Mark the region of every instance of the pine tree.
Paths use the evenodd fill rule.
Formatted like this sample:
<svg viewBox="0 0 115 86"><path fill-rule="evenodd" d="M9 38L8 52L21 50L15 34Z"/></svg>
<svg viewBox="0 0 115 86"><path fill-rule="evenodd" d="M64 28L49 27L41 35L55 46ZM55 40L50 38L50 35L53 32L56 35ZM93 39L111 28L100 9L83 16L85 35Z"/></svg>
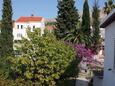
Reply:
<svg viewBox="0 0 115 86"><path fill-rule="evenodd" d="M100 33L99 27L100 23L99 19L100 15L100 12L98 4L98 0L95 0L92 13L92 22L93 34L93 38L92 36L93 41L93 45L95 50L94 49L95 53L99 47L97 46L99 45Z"/></svg>
<svg viewBox="0 0 115 86"><path fill-rule="evenodd" d="M3 8L2 13L3 11L2 17L1 24L2 22L1 27L1 48L2 56L12 55L13 53L13 37L12 30L13 32L12 21L12 5L11 0L3 0Z"/></svg>
<svg viewBox="0 0 115 86"><path fill-rule="evenodd" d="M90 35L90 14L89 9L88 0L85 0L83 7L83 11L82 20L82 25L81 25L83 33L85 34L83 35Z"/></svg>
<svg viewBox="0 0 115 86"><path fill-rule="evenodd" d="M58 11L58 15L56 20L57 20L56 28L57 28L55 31L56 37L60 39L62 39L66 37L66 35L72 32L76 29L76 26L79 20L79 16L78 11L75 6L75 1L73 0L58 0L58 7L57 5Z"/></svg>

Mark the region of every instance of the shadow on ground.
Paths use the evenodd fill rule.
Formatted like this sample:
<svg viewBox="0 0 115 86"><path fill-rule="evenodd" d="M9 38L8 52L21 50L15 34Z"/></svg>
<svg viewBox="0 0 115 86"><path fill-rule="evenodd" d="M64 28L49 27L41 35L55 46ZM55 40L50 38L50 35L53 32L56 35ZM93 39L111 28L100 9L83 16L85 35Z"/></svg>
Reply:
<svg viewBox="0 0 115 86"><path fill-rule="evenodd" d="M57 85L55 86L75 86L76 80L74 79L70 79L72 80L67 80L59 81Z"/></svg>

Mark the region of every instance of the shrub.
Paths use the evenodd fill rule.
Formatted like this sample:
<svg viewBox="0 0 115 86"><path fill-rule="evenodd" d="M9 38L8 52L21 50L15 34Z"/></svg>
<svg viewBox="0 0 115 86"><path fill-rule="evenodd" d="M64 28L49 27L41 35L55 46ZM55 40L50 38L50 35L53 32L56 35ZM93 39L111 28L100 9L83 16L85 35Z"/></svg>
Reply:
<svg viewBox="0 0 115 86"><path fill-rule="evenodd" d="M17 80L13 81L15 80L0 80L0 86L40 86L38 85L40 84L36 83L33 85L32 82L28 81L25 82L24 80L18 79Z"/></svg>
<svg viewBox="0 0 115 86"><path fill-rule="evenodd" d="M58 41L53 34L49 33L47 33L42 36L40 36L40 34L38 30L36 30L32 32L28 32L28 39L23 38L20 50L22 51L22 55L20 57L16 57L14 58L10 57L10 59L9 59L12 65L11 67L12 71L13 78L15 79L20 78L26 80L32 81L33 82L37 82L41 85L49 86L53 86L55 85L57 80L61 78L59 77L64 73L66 69L73 60L75 60L75 53L74 49L70 46L69 45L65 45L63 41Z"/></svg>
<svg viewBox="0 0 115 86"><path fill-rule="evenodd" d="M89 48L85 48L87 47L83 44L77 44L75 45L74 46L74 47L76 51L77 57L78 55L79 59L80 57L83 62L87 62L89 65L93 60L93 55L94 55L91 49Z"/></svg>

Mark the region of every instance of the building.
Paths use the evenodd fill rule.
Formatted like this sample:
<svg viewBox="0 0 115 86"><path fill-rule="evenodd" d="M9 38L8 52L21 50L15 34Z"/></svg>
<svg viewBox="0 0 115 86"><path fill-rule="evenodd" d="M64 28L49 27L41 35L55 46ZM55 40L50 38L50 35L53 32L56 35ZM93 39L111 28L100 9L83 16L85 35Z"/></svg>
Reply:
<svg viewBox="0 0 115 86"><path fill-rule="evenodd" d="M103 82L103 86L115 86L115 8L105 19L102 23L101 26L101 28L105 28L105 55L104 70L104 75Z"/></svg>
<svg viewBox="0 0 115 86"><path fill-rule="evenodd" d="M50 32L54 31L56 29L55 24L56 26L56 19L54 18L48 18L50 19L45 19L45 23L46 29Z"/></svg>
<svg viewBox="0 0 115 86"><path fill-rule="evenodd" d="M41 36L44 32L45 26L44 18L42 17L34 16L26 17L28 16L24 16L22 17L21 17L14 22L13 27L13 32L14 40L21 40L22 37L27 37L27 33L26 32L28 28L31 32L32 31L36 28L41 29Z"/></svg>

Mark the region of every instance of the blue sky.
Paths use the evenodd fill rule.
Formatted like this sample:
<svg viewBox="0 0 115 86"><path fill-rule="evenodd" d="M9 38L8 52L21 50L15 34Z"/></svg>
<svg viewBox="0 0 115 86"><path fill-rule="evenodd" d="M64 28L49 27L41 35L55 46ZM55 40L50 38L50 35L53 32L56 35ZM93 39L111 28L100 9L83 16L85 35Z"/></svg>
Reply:
<svg viewBox="0 0 115 86"><path fill-rule="evenodd" d="M21 16L31 16L29 15L33 14L37 16L42 16L46 18L52 18L56 17L57 13L57 0L12 0L13 8L13 19L16 19L20 17ZM82 11L83 4L84 0L76 0L75 6L80 10L78 11ZM0 0L0 18L1 20L2 10L2 1L4 0ZM105 0L99 0L99 4L101 8L102 6L103 8ZM89 0L90 10L91 8L91 7L93 4L94 0Z"/></svg>

